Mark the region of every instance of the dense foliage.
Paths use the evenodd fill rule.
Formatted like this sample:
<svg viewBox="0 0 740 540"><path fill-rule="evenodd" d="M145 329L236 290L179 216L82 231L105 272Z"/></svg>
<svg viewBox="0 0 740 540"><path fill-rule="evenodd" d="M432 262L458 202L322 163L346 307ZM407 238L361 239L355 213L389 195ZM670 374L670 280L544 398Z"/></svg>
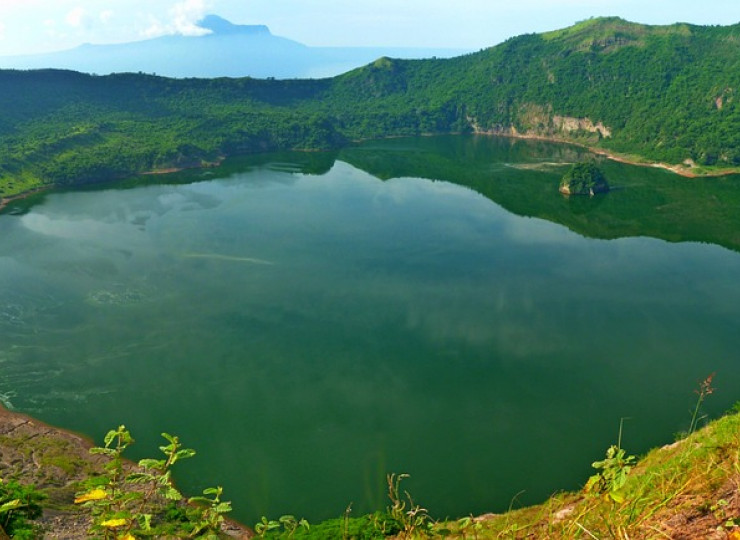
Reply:
<svg viewBox="0 0 740 540"><path fill-rule="evenodd" d="M0 537L9 537L21 539L31 539L37 537L37 531L35 526L31 521L41 516L42 512L41 502L45 499L44 495L33 486L21 484L14 480L4 481L0 479Z"/></svg>
<svg viewBox="0 0 740 540"><path fill-rule="evenodd" d="M559 189L562 193L578 195L593 195L597 193L603 193L608 192L609 188L603 173L595 164L588 162L579 162L572 165L570 169L564 174L561 180Z"/></svg>
<svg viewBox="0 0 740 540"><path fill-rule="evenodd" d="M218 162L223 156L280 149L325 149L346 145L350 140L429 133L484 132L511 134L527 133L581 142L658 161L695 163L704 166L740 166L740 109L735 98L740 86L740 26L706 27L686 25L644 26L613 18L588 20L558 32L517 37L490 49L453 59L399 60L385 58L335 78L318 80L170 79L141 74L122 74L100 77L65 71L0 71L0 91L4 105L0 118L0 195L10 195L48 184L60 185L94 182L151 170L204 165Z"/></svg>
<svg viewBox="0 0 740 540"><path fill-rule="evenodd" d="M93 517L88 533L95 538L133 540L138 537L164 537L217 539L225 514L231 511L230 502L221 501L222 487L210 488L203 491L204 497L191 497L186 501L171 479L172 468L177 462L195 456L195 450L182 447L178 437L162 433L168 444L159 447L165 459L140 459L136 468L124 462L123 453L135 441L124 425L115 430L109 430L104 439L104 446L90 448L90 454L103 456L105 473L87 479L88 490L75 498L74 502L88 509Z"/></svg>

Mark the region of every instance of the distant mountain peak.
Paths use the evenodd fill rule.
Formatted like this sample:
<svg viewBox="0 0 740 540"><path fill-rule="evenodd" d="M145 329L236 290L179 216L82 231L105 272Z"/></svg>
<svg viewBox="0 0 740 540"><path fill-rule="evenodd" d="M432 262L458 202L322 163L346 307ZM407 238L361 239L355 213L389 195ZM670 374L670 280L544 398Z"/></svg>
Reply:
<svg viewBox="0 0 740 540"><path fill-rule="evenodd" d="M198 22L197 26L211 31L212 35L271 35L270 31L268 27L264 25L237 25L215 14L209 14Z"/></svg>

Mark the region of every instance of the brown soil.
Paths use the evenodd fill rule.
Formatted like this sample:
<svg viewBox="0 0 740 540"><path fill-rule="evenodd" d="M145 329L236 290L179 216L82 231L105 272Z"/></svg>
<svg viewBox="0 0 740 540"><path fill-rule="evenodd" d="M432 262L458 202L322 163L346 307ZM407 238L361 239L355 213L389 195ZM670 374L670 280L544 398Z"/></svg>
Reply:
<svg viewBox="0 0 740 540"><path fill-rule="evenodd" d="M44 531L43 538L72 540L88 538L89 516L73 504L75 493L80 491L79 481L101 472L104 458L88 453L93 443L85 437L47 425L23 414L14 413L0 407L0 478L15 478L25 483L33 483L48 494L43 516L39 521ZM629 536L616 536L621 539L632 538L669 538L675 540L705 539L724 540L740 540L740 469L728 476L722 484L696 489L687 489L666 503L664 507L644 520L641 527ZM559 503L554 503L542 518L510 538L564 538L551 530L554 524L568 521L579 503L583 502L583 495L571 494ZM237 522L226 522L223 527L223 536L227 538L250 538L254 533ZM488 514L474 519L483 525L507 518L506 516ZM480 538L501 537L497 533L490 537L484 527L480 532ZM662 451L673 450L676 444L665 447ZM642 474L639 465L632 474Z"/></svg>
<svg viewBox="0 0 740 540"><path fill-rule="evenodd" d="M574 145L587 149L591 152L617 162L636 166L657 168L669 171L686 178L696 178L719 177L740 174L740 169L736 168L729 168L698 174L689 166L681 165L672 165L660 162L640 161L630 157L618 154L602 148L590 146L564 137L550 136L522 133L494 132L496 133L479 132L478 135L488 135L490 134L517 139L526 139Z"/></svg>
<svg viewBox="0 0 740 540"><path fill-rule="evenodd" d="M79 483L86 478L102 473L104 458L88 453L93 443L85 437L47 425L33 418L6 410L0 406L0 479L16 479L22 483L33 484L47 494L43 516L39 521L44 531L43 538L71 540L88 538L89 515L74 505L75 493L80 491ZM222 528L226 538L249 538L253 535L248 528L235 522L226 522Z"/></svg>

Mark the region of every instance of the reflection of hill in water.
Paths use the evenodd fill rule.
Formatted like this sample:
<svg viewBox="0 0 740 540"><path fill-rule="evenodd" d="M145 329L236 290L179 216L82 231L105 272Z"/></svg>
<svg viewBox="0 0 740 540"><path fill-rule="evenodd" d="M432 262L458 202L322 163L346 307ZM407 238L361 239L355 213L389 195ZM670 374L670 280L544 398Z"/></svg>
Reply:
<svg viewBox="0 0 740 540"><path fill-rule="evenodd" d="M595 156L581 148L548 142L488 137L452 137L402 139L379 141L343 150L339 158L382 179L398 177L420 177L445 181L466 186L482 194L512 213L550 220L588 237L611 239L624 237L649 236L672 242L695 241L717 244L740 252L740 176L689 179L657 169L623 164ZM558 183L563 170L559 164L569 164L587 157L597 159L614 189L611 193L593 198L563 197L558 192Z"/></svg>
<svg viewBox="0 0 740 540"><path fill-rule="evenodd" d="M445 181L473 189L514 214L544 219L561 224L586 237L609 239L625 237L648 236L672 242L694 241L717 244L740 252L740 176L688 179L660 169L623 164L597 156L580 147L537 140L521 140L501 137L447 136L390 139L368 142L336 152L285 152L244 156L226 160L221 166L211 169L193 169L155 177L148 175L106 185L73 188L77 191L89 189L122 189L151 184L183 184L227 177L253 168L318 175L327 173L338 159L383 180L401 177L414 177ZM558 193L558 183L567 165L585 159L597 159L612 188L611 193L590 198L576 197L566 198ZM24 213L44 197L43 193L10 204L5 213Z"/></svg>

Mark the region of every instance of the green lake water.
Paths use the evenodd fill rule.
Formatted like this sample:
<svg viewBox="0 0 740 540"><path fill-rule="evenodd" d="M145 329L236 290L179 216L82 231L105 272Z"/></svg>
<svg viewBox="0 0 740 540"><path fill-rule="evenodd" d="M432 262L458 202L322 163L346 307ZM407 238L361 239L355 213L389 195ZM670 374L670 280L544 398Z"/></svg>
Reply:
<svg viewBox="0 0 740 540"><path fill-rule="evenodd" d="M138 179L113 187L50 194L17 203L0 216L0 391L5 405L101 441L105 431L124 423L137 438L131 457L155 457L162 430L176 434L199 454L176 468L177 483L190 494L219 483L235 507L233 516L248 523L288 513L314 520L340 516L351 502L354 515L385 507L385 473L410 473L405 487L437 518L488 512L540 501L559 489L578 489L616 436L624 416L623 446L633 454L673 440L674 433L688 427L698 381L716 371L715 390L703 410L717 416L740 398L740 178L689 180L654 169L603 161L602 166L615 191L593 199L564 199L556 190L566 165L585 156L575 147L492 138L444 137L375 142L331 154L281 154L230 161L220 169Z"/></svg>

